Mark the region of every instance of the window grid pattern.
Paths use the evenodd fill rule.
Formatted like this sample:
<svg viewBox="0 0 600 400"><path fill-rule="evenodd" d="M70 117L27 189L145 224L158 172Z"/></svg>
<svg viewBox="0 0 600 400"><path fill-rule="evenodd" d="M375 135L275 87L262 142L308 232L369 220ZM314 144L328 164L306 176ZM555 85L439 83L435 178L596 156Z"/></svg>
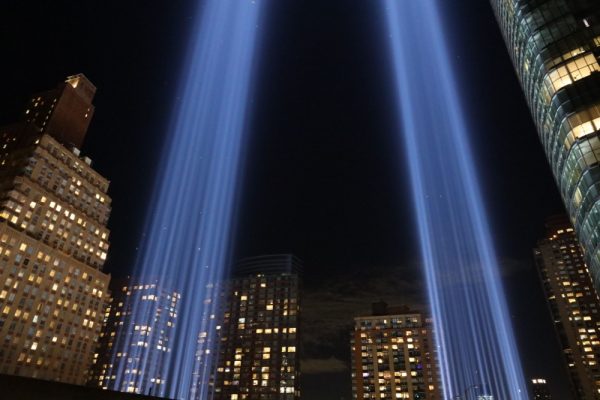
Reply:
<svg viewBox="0 0 600 400"><path fill-rule="evenodd" d="M299 379L300 375L299 338L299 318L300 308L298 300L299 288L299 279L296 273L275 273L263 274L259 273L234 279L228 291L223 322L220 332L220 347L218 355L213 397L216 400L264 400L296 400L300 398Z"/></svg>
<svg viewBox="0 0 600 400"><path fill-rule="evenodd" d="M539 242L534 254L538 270L562 347L575 396L582 399L600 399L600 302L584 259L584 255L573 229L567 224L553 228L547 238Z"/></svg>
<svg viewBox="0 0 600 400"><path fill-rule="evenodd" d="M355 326L351 341L352 357L353 399L421 399L434 400L441 399L441 393L435 355L433 351L432 334L429 324L424 323L420 314L392 315L355 318Z"/></svg>
<svg viewBox="0 0 600 400"><path fill-rule="evenodd" d="M572 222L585 250L585 256L596 286L600 289L600 237L596 234L600 229L600 220L596 217L600 196L598 190L600 180L598 152L598 142L600 87L600 3L585 1L551 0L540 1L528 0L490 0L495 12L537 127L538 133Z"/></svg>
<svg viewBox="0 0 600 400"><path fill-rule="evenodd" d="M89 163L48 136L25 124L0 128L0 281L3 285L0 292L0 373L26 376L77 384L85 384L91 367L107 301L109 276L101 271L109 247L106 223L110 210L110 199L106 194L108 182L93 171ZM41 179L42 165L48 166L45 170L67 184L58 186L55 181Z"/></svg>

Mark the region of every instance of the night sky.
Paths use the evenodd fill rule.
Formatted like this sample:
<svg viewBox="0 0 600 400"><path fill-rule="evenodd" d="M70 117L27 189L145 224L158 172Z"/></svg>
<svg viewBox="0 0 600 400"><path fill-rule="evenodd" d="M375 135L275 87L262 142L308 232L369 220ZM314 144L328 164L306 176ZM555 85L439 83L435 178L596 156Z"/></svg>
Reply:
<svg viewBox="0 0 600 400"><path fill-rule="evenodd" d="M370 303L378 300L424 308L425 301L406 171L394 136L398 134L383 17L375 1L351 0L271 0L268 17L260 24L263 37L253 100L251 130L241 188L235 257L290 251L305 260L303 311L303 398L310 400L350 398L349 335L353 315L369 312ZM143 229L146 206L176 95L195 1L174 0L168 2L129 2L9 1L0 4L0 38L3 72L0 99L0 124L17 119L30 93L51 88L68 75L83 72L98 87L95 116L82 152L92 158L96 169L110 179L113 202L111 248L106 269L116 276L126 275L132 265ZM532 262L532 249L544 230L544 218L564 211L514 72L488 3L483 0L451 0L444 12L464 106L467 114L480 178L527 378L538 376L549 378L556 399L569 399L558 345Z"/></svg>

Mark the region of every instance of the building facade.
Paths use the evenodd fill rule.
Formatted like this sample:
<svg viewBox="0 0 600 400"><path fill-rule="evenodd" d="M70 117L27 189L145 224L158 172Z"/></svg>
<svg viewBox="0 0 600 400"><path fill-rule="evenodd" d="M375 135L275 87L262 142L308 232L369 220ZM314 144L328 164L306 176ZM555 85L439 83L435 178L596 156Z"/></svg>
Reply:
<svg viewBox="0 0 600 400"><path fill-rule="evenodd" d="M354 330L351 341L352 359L352 386L354 399L414 399L441 400L442 396L436 355L434 351L433 336L430 323L420 313L412 312L406 307L388 308L385 303L374 303L372 315L355 318Z"/></svg>
<svg viewBox="0 0 600 400"><path fill-rule="evenodd" d="M593 0L491 0L494 9L539 133L540 138L573 225L586 252L586 257L596 288L600 287L600 65L600 2Z"/></svg>
<svg viewBox="0 0 600 400"><path fill-rule="evenodd" d="M556 331L560 340L573 391L575 398L589 400L600 398L600 301L585 263L583 252L572 227L566 217L554 217L547 222L548 232L546 238L540 241L534 252L536 264L553 319Z"/></svg>
<svg viewBox="0 0 600 400"><path fill-rule="evenodd" d="M552 400L548 387L546 379L542 378L535 378L531 380L533 400Z"/></svg>
<svg viewBox="0 0 600 400"><path fill-rule="evenodd" d="M163 367L171 353L174 330L177 320L178 305L181 299L180 294L172 290L168 290L154 282L128 281L114 286L112 299L105 315L105 327L100 338L91 380L91 384L109 390L150 395L163 395L166 381L166 372ZM152 324L147 326L145 314L153 315ZM146 365L143 370L137 369L137 365ZM140 357L146 358L144 364L139 361ZM133 313L134 303L138 312Z"/></svg>
<svg viewBox="0 0 600 400"><path fill-rule="evenodd" d="M109 217L111 200L107 193L109 182L92 168L90 159L81 157L79 150L62 141L63 136L51 124L44 128L38 125L38 120L26 120L0 129L0 286L0 373L60 381L65 383L84 384L91 365L108 297L109 276L101 271L107 255L109 231L106 226ZM92 110L93 85L82 75L66 79L70 94ZM80 114L79 108L70 109L67 102L60 107L67 127L70 119L75 125L84 120L86 129L90 115ZM46 106L40 96L34 95L24 114L32 115L31 103ZM71 85L74 81L81 82L79 89L87 88L85 94ZM85 134L84 130L80 132L80 143ZM44 121L54 121L51 114ZM63 104L60 95L55 102Z"/></svg>
<svg viewBox="0 0 600 400"><path fill-rule="evenodd" d="M43 133L49 133L60 142L66 145L81 148L90 122L95 110L92 101L97 88L84 76L80 74L68 77L65 81L58 84L56 88L36 94L32 96L22 117L25 121L34 125Z"/></svg>
<svg viewBox="0 0 600 400"><path fill-rule="evenodd" d="M300 314L299 294L301 263L296 257L287 254L262 256L243 259L234 266L234 277L226 290L223 321L220 330L220 340L216 363L213 400L298 400L300 396L299 318Z"/></svg>

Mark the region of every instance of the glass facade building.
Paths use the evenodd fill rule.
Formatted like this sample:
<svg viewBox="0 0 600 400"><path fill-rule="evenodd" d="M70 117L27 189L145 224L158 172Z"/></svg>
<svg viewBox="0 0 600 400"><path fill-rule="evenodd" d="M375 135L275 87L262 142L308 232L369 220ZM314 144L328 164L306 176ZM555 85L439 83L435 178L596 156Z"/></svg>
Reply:
<svg viewBox="0 0 600 400"><path fill-rule="evenodd" d="M569 375L573 397L586 400L600 399L600 302L584 260L584 255L573 229L566 217L558 216L547 220L547 236L539 242L534 252L536 264L552 317L557 335L561 345L566 369ZM534 389L544 382L538 381Z"/></svg>
<svg viewBox="0 0 600 400"><path fill-rule="evenodd" d="M600 287L600 74L600 3L596 0L491 0L496 15L532 113L542 143L572 223L586 252L586 257L596 288Z"/></svg>

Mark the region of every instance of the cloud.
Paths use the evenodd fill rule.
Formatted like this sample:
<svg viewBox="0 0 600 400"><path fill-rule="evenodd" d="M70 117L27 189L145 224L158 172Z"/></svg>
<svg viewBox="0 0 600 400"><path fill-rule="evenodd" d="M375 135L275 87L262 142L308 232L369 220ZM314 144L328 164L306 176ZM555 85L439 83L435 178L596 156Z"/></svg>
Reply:
<svg viewBox="0 0 600 400"><path fill-rule="evenodd" d="M382 300L391 305L408 305L415 309L423 309L425 292L417 265L377 267L366 268L343 275L337 274L306 287L303 292L301 325L303 341L303 361L308 363L308 367L317 366L314 360L321 362L329 360L336 360L342 363L347 370L350 359L350 336L353 330L354 316L369 315L372 303Z"/></svg>
<svg viewBox="0 0 600 400"><path fill-rule="evenodd" d="M301 370L303 374L314 374L329 373L344 372L348 370L348 365L343 361L334 357L332 357L325 359L305 359L301 360Z"/></svg>
<svg viewBox="0 0 600 400"><path fill-rule="evenodd" d="M404 265L372 267L349 271L344 274L337 273L329 275L323 273L320 280L307 284L303 291L301 320L302 340L302 369L304 373L311 374L328 373L348 371L350 367L350 341L355 317L370 314L372 303L382 300L391 305L407 305L415 310L428 312L427 297L425 284L420 265L416 262ZM511 279L519 276L532 268L532 261L506 258L499 260L500 278ZM478 282L477 277L472 277L472 283Z"/></svg>
<svg viewBox="0 0 600 400"><path fill-rule="evenodd" d="M533 255L531 259L522 259L506 258L499 260L499 265L500 273L503 278L509 278L521 274L525 272L529 272L533 267Z"/></svg>

